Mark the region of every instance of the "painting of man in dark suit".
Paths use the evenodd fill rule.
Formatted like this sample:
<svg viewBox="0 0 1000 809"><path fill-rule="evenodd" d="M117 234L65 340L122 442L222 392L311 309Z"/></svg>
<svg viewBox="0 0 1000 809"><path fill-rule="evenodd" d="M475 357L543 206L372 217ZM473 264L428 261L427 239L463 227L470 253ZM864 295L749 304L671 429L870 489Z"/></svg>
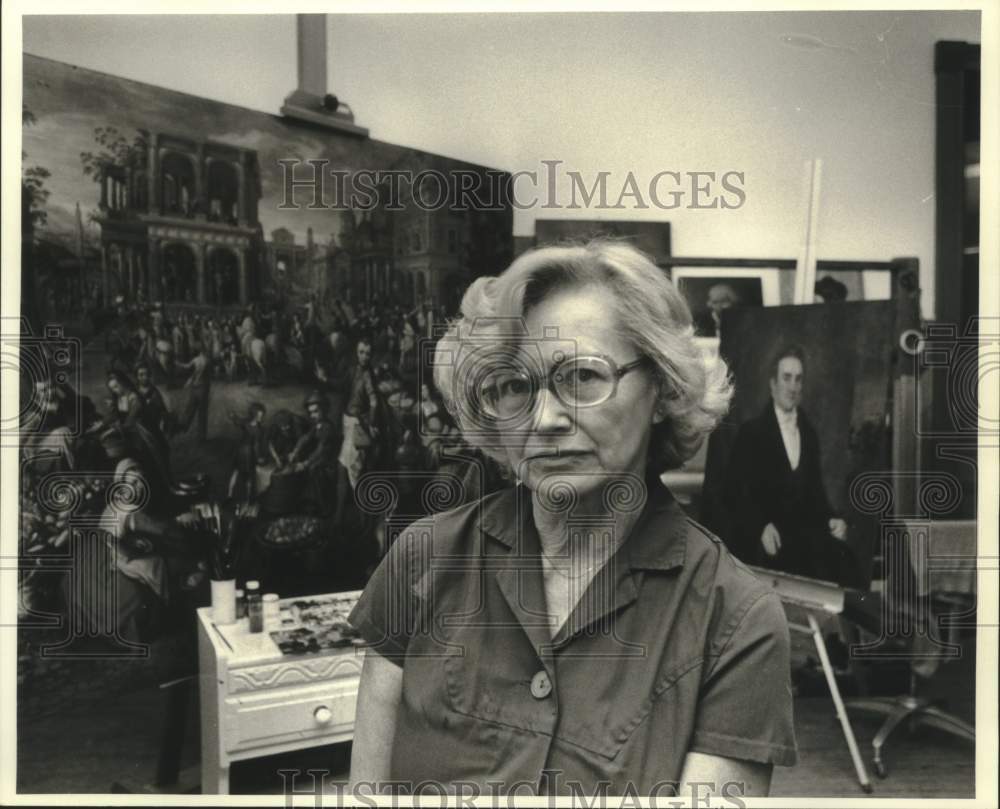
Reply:
<svg viewBox="0 0 1000 809"><path fill-rule="evenodd" d="M820 444L817 433L800 406L806 375L805 352L799 346L789 346L777 352L771 365L769 383L771 397L763 411L740 426L733 446L725 482L725 499L732 518L732 541L739 556L749 563L789 573L830 580L840 580L852 566L852 556L846 543L847 523L833 512L823 485Z"/></svg>

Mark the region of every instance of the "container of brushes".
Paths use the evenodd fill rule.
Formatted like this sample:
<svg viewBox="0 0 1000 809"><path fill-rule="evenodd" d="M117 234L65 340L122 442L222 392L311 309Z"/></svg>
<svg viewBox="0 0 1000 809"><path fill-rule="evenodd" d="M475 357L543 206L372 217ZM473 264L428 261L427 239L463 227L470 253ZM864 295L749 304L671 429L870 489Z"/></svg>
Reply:
<svg viewBox="0 0 1000 809"><path fill-rule="evenodd" d="M210 583L211 587L212 620L217 625L233 624L237 620L236 611L236 590L234 578L219 580L213 578Z"/></svg>

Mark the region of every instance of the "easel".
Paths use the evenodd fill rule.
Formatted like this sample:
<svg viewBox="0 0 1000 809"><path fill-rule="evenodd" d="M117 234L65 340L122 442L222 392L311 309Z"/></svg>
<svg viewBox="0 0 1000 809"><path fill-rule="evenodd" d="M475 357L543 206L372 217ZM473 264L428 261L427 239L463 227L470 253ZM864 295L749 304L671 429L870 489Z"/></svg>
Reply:
<svg viewBox="0 0 1000 809"><path fill-rule="evenodd" d="M860 786L867 793L872 793L873 789L831 664L817 615L840 615L844 610L844 590L835 584L772 571L761 568L753 568L761 579L770 583L784 603L793 604L806 610L808 625L789 622L790 630L810 635L813 639L836 711L852 760Z"/></svg>
<svg viewBox="0 0 1000 809"><path fill-rule="evenodd" d="M804 176L804 196L806 201L805 216L805 235L796 264L793 303L798 304L813 303L813 298L817 266L816 236L819 211L822 160L816 159L806 162Z"/></svg>

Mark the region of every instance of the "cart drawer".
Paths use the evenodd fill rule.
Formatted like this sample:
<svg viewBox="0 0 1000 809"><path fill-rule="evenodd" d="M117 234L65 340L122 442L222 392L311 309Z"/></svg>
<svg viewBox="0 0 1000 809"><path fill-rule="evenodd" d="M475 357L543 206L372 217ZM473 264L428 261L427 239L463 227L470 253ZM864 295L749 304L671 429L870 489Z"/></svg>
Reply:
<svg viewBox="0 0 1000 809"><path fill-rule="evenodd" d="M324 736L340 736L351 733L353 729L359 677L307 688L284 689L226 699L226 725L224 737L226 749L231 752L244 749L292 742L299 739L319 739Z"/></svg>

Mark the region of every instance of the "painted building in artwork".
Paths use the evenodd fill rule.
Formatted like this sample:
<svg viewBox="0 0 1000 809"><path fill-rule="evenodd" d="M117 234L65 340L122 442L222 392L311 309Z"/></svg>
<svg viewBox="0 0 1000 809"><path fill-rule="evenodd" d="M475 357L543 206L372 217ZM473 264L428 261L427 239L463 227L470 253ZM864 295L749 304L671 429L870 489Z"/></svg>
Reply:
<svg viewBox="0 0 1000 809"><path fill-rule="evenodd" d="M306 245L297 244L295 234L287 228L281 227L273 230L263 245L262 256L263 265L266 269L266 278L269 286L281 297L287 298L293 295L293 291L301 282L301 278L309 262L308 250Z"/></svg>
<svg viewBox="0 0 1000 809"><path fill-rule="evenodd" d="M226 306L245 304L259 295L258 260L260 179L256 151L210 140L199 140L161 132L144 133L119 161L102 163L98 176L100 197L97 220L101 230L102 292L105 303L117 293L131 300Z"/></svg>
<svg viewBox="0 0 1000 809"><path fill-rule="evenodd" d="M446 211L428 211L412 206L397 214L398 229L394 241L395 260L405 283L417 300L430 299L447 304L448 290L460 286L468 285L462 271L465 248L468 238L465 217L461 213Z"/></svg>
<svg viewBox="0 0 1000 809"><path fill-rule="evenodd" d="M394 199L381 187L374 206L347 211L332 204L332 190L323 193L324 208L285 206L282 161L292 155L327 161L331 170L404 172L411 176L430 170L440 176L473 175L481 189L504 189L511 180L507 173L346 132L321 131L296 121L25 54L24 108L29 116L23 128L27 170L36 170L35 225L27 243L49 240L70 246L74 237L73 210L78 200L88 223L97 225L99 254L97 305L110 305L119 294L129 301L203 307L232 307L273 298L296 306L309 298L338 298L353 305L381 302L411 307L424 302L453 311L466 287L476 276L499 273L511 261L513 212L510 200L493 193L489 209L454 210L449 199L436 206L419 206L405 186ZM29 249L24 264L25 277L42 279L38 258Z"/></svg>
<svg viewBox="0 0 1000 809"><path fill-rule="evenodd" d="M478 276L499 274L509 263L514 253L510 202L485 197L486 204L464 210L452 205L434 205L433 201L439 198L439 191L432 182L428 187L411 189L398 200L400 209L392 212L392 258L394 273L389 282L392 289L400 288L406 300L431 303L455 311L468 284ZM413 155L402 165L418 178L422 172L433 171L444 175L449 167L441 158L431 155Z"/></svg>
<svg viewBox="0 0 1000 809"><path fill-rule="evenodd" d="M284 298L315 296L321 299L336 298L351 304L382 302L409 307L424 302L455 309L462 293L476 275L501 272L511 252L511 232L500 223L484 221L482 212L442 209L426 210L409 203L395 211L385 205L365 211L337 210L338 229L322 244L309 227L304 245L288 228L276 228L264 244L263 262L270 285Z"/></svg>

